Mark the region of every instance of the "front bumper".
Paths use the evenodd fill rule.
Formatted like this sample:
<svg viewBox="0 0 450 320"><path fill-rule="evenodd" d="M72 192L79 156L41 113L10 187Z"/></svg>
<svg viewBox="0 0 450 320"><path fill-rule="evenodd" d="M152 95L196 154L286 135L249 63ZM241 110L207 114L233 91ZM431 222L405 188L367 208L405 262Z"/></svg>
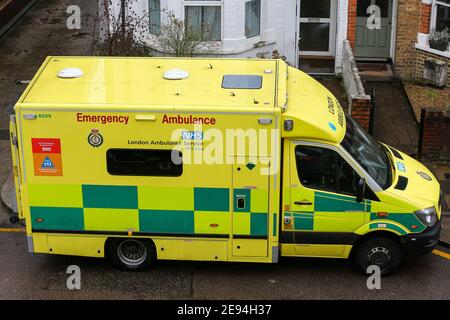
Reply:
<svg viewBox="0 0 450 320"><path fill-rule="evenodd" d="M416 255L425 254L431 252L436 246L439 243L441 227L441 222L439 219L435 224L435 225L426 229L422 232L417 234L410 234L406 235L401 238L401 243L403 248L405 252L412 255Z"/></svg>

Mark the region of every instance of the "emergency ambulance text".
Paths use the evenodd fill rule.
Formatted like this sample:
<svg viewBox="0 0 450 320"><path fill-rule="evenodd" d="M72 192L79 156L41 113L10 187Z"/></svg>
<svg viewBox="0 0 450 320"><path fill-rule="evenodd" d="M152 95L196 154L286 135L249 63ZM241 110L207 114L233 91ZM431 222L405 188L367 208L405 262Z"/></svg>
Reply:
<svg viewBox="0 0 450 320"><path fill-rule="evenodd" d="M77 122L88 122L105 124L110 123L122 123L126 125L127 125L129 120L129 116L115 116L107 115L109 116L103 115L85 115L81 113L77 113Z"/></svg>

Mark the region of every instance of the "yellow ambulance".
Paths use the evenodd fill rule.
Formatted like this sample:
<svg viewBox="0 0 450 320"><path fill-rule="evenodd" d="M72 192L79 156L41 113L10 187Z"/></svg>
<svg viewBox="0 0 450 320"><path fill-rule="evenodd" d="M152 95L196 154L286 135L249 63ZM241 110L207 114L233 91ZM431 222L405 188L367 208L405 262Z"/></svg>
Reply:
<svg viewBox="0 0 450 320"><path fill-rule="evenodd" d="M437 180L426 167L407 155L372 138L344 111L335 97L315 80L280 60L234 59L191 59L84 57L48 57L16 104L10 123L11 142L19 215L25 221L29 252L108 258L118 267L129 270L148 268L156 259L275 263L282 257L352 258L364 273L370 265L378 265L384 275L397 267L406 255L431 251L439 241L441 206L440 187Z"/></svg>

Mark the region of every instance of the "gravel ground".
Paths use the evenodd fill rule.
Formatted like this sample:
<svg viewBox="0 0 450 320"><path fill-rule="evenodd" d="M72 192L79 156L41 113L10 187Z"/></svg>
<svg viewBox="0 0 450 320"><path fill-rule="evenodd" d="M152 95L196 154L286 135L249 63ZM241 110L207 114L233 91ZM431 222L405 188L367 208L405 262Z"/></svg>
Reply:
<svg viewBox="0 0 450 320"><path fill-rule="evenodd" d="M446 87L442 89L437 88L426 85L407 83L405 83L404 86L410 101L413 108L414 113L418 122L420 122L420 114L422 108L436 108L444 110L450 103L450 88Z"/></svg>

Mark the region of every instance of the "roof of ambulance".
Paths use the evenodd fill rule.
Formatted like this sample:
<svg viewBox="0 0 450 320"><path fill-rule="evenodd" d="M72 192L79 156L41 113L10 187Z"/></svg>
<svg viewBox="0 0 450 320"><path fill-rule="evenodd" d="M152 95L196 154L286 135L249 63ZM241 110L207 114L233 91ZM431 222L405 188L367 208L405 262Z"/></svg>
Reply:
<svg viewBox="0 0 450 320"><path fill-rule="evenodd" d="M120 104L125 108L132 105L159 106L192 106L199 107L252 106L274 108L277 88L277 60L233 59L157 58L88 57L48 57L19 102L23 104L59 104L60 106L76 104L80 108L89 108ZM226 89L222 88L223 75L258 75L262 77L262 85L260 89ZM164 73L174 69L179 69L189 72L189 78L182 80L167 80L163 78ZM66 68L76 68L82 70L83 74L80 78L59 78L57 73Z"/></svg>
<svg viewBox="0 0 450 320"><path fill-rule="evenodd" d="M341 106L329 91L308 75L294 68L289 68L289 81L286 81L287 70L285 64L277 60L246 59L172 58L132 58L110 57L48 57L15 107L23 110L62 109L73 110L124 110L147 109L153 107L168 110L186 109L193 110L219 108L219 111L245 108L245 112L268 113L279 112L287 104L283 117L294 121L294 130L282 133L287 136L340 143L345 133L345 121ZM223 89L222 84L224 75L258 75L262 77L261 89ZM166 80L163 76L165 72L174 69L179 69L189 72L189 78L181 80ZM78 68L84 73L80 78L58 78L58 73L65 68Z"/></svg>

